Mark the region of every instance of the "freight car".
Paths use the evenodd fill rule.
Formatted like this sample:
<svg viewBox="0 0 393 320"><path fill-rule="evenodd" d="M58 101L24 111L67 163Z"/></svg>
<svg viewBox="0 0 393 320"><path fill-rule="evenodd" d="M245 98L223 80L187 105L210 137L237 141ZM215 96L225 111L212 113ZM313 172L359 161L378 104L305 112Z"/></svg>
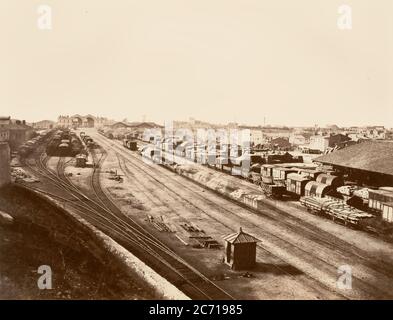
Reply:
<svg viewBox="0 0 393 320"><path fill-rule="evenodd" d="M278 167L274 167L272 171L273 179L276 180L284 180L284 182L287 178L288 174L295 173L297 172L297 170L292 168Z"/></svg>
<svg viewBox="0 0 393 320"><path fill-rule="evenodd" d="M22 157L26 157L30 154L31 154L34 149L32 146L25 145L21 145L18 149L18 154Z"/></svg>
<svg viewBox="0 0 393 320"><path fill-rule="evenodd" d="M306 184L305 189L305 196L312 196L323 197L333 190L331 186L318 182L314 181L310 181Z"/></svg>
<svg viewBox="0 0 393 320"><path fill-rule="evenodd" d="M71 151L70 145L67 143L60 143L57 149L57 154L60 156L69 156Z"/></svg>
<svg viewBox="0 0 393 320"><path fill-rule="evenodd" d="M375 190L369 189L369 200L368 204L369 208L373 210L378 212L382 212L384 203L389 203L393 202L393 192L391 191L381 189L377 190Z"/></svg>
<svg viewBox="0 0 393 320"><path fill-rule="evenodd" d="M265 164L261 166L261 175L267 177L273 177L273 170L275 167L275 165L269 164Z"/></svg>
<svg viewBox="0 0 393 320"><path fill-rule="evenodd" d="M75 134L68 131L57 131L52 140L48 143L46 147L46 151L47 155L52 156L68 156L72 157L79 153L83 152L83 148L81 143Z"/></svg>
<svg viewBox="0 0 393 320"><path fill-rule="evenodd" d="M133 140L125 139L123 141L123 145L124 147L133 151L137 151L138 149L137 141Z"/></svg>
<svg viewBox="0 0 393 320"><path fill-rule="evenodd" d="M334 221L340 222L346 224L344 225L358 226L360 221L366 219L373 218L373 215L357 209L348 205L343 201L339 199L335 199L330 197L323 198L317 197L311 197L307 196L300 199L301 204L306 207L308 211L316 214L328 216Z"/></svg>
<svg viewBox="0 0 393 320"><path fill-rule="evenodd" d="M294 173L292 173L287 175L286 188L287 192L293 195L298 197L306 195L305 194L305 188L308 182L312 180L308 177L300 174Z"/></svg>
<svg viewBox="0 0 393 320"><path fill-rule="evenodd" d="M264 194L268 197L270 197L276 199L281 199L285 193L286 191L286 189L285 184L281 183L282 184L276 183L270 183L272 184L262 182L261 184L261 188Z"/></svg>
<svg viewBox="0 0 393 320"><path fill-rule="evenodd" d="M324 172L320 170L306 169L298 169L297 173L303 176L307 177L311 180L316 180L316 179L320 174L324 173Z"/></svg>

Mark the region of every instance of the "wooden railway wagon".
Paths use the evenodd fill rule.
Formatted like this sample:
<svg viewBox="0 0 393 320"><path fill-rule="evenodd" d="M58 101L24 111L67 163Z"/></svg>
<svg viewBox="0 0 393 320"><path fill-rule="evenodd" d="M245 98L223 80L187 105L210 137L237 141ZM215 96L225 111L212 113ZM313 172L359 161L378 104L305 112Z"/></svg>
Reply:
<svg viewBox="0 0 393 320"><path fill-rule="evenodd" d="M86 135L81 139L87 144L90 142L93 142L93 140L90 136Z"/></svg>
<svg viewBox="0 0 393 320"><path fill-rule="evenodd" d="M273 177L273 169L277 166L270 164L265 164L261 166L261 175L267 177Z"/></svg>
<svg viewBox="0 0 393 320"><path fill-rule="evenodd" d="M297 173L300 175L301 175L310 179L311 180L316 180L319 175L324 173L323 171L310 169L298 169Z"/></svg>
<svg viewBox="0 0 393 320"><path fill-rule="evenodd" d="M257 164L259 163L252 165L250 169L249 180L251 182L259 186L262 181L261 168L262 164Z"/></svg>
<svg viewBox="0 0 393 320"><path fill-rule="evenodd" d="M240 167L247 168L252 168L250 167L256 164L262 164L263 162L262 156L253 154L246 153L239 157L229 157L232 164Z"/></svg>
<svg viewBox="0 0 393 320"><path fill-rule="evenodd" d="M294 173L287 174L286 187L287 192L295 196L300 197L305 195L305 189L306 185L312 180L308 177L300 174Z"/></svg>
<svg viewBox="0 0 393 320"><path fill-rule="evenodd" d="M56 155L61 156L69 156L71 153L71 149L69 144L67 143L60 143L57 149Z"/></svg>
<svg viewBox="0 0 393 320"><path fill-rule="evenodd" d="M290 163L303 163L303 157L301 156L293 156L287 152L283 154L278 154L276 153L272 154L268 154L264 156L264 162L267 164L271 164Z"/></svg>
<svg viewBox="0 0 393 320"><path fill-rule="evenodd" d="M393 202L393 193L392 191L384 190L378 189L380 190L375 190L369 189L368 194L369 192L369 200L368 204L369 208L373 210L378 212L382 212L384 203L389 203Z"/></svg>
<svg viewBox="0 0 393 320"><path fill-rule="evenodd" d="M18 149L18 154L23 157L25 157L32 153L32 152L34 149L34 147L26 145L21 145Z"/></svg>
<svg viewBox="0 0 393 320"><path fill-rule="evenodd" d="M382 216L383 220L387 221L388 222L393 222L393 202L389 202L387 203L383 203L382 208Z"/></svg>
<svg viewBox="0 0 393 320"><path fill-rule="evenodd" d="M137 151L138 149L137 141L130 139L132 140L128 139L124 139L123 141L123 145L124 147L133 151Z"/></svg>
<svg viewBox="0 0 393 320"><path fill-rule="evenodd" d="M286 190L285 184L280 184L274 183L272 184L264 183L262 181L261 185L260 185L263 192L266 196L277 199L281 199L284 194L285 194Z"/></svg>
<svg viewBox="0 0 393 320"><path fill-rule="evenodd" d="M298 172L297 171L297 170L292 168L280 167L274 167L272 171L272 175L274 180L286 180L288 175L289 174Z"/></svg>
<svg viewBox="0 0 393 320"><path fill-rule="evenodd" d="M331 197L322 198L318 197L311 197L307 196L300 199L300 203L307 208L308 211L318 214L328 216L334 221L340 222L346 225L358 226L360 221L366 219L373 218L373 215L360 210L355 208L348 205L343 201L339 199L335 199Z"/></svg>

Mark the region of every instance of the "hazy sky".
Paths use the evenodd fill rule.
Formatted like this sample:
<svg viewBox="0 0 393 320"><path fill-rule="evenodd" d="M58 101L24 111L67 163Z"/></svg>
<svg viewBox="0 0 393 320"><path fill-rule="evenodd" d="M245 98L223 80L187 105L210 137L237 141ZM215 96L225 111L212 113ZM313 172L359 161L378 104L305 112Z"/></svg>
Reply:
<svg viewBox="0 0 393 320"><path fill-rule="evenodd" d="M393 0L359 0L347 1L325 0L121 0L0 0L0 114L33 121L44 119L56 119L59 114L91 114L138 121L145 115L147 120L160 121L167 119L182 120L190 117L217 122L237 121L241 123L262 124L265 116L268 124L302 125L325 124L351 125L374 124L393 125ZM351 5L353 10L353 29L344 31L337 28L338 8L343 3ZM53 30L39 30L37 24L39 3L52 6Z"/></svg>

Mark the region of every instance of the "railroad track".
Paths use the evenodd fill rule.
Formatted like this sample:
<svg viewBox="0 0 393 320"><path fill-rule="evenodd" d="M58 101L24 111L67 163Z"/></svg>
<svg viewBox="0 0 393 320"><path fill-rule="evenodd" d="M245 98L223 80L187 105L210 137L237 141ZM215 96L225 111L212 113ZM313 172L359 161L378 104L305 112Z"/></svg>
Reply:
<svg viewBox="0 0 393 320"><path fill-rule="evenodd" d="M105 151L98 160L94 154L95 165L91 180L92 196L88 196L77 188L65 174L65 165L64 158L59 158L56 171L49 170L46 165L48 158L44 153L40 154L36 162L35 166L27 164L35 174L45 178L46 180L72 199L67 198L35 188L31 188L45 193L65 202L90 222L111 236L128 249L161 273L192 299L215 300L222 299L227 300L235 298L228 293L184 260L163 243L152 235L135 221L129 217L125 216L121 211L101 188L99 176L100 172L99 166L106 156Z"/></svg>
<svg viewBox="0 0 393 320"><path fill-rule="evenodd" d="M316 241L320 245L333 249L336 245L343 253L343 259L350 257L354 259L359 260L372 268L376 271L385 275L391 277L393 271L388 269L388 264L375 264L361 254L354 252L353 248L347 248L348 244L338 239L333 239L331 234L318 233L318 231L307 228L309 226L300 226L296 225L300 219L290 219L287 212L284 216L268 215L268 218L280 224L284 224L287 229L305 233L312 240ZM119 154L120 152L127 163L133 167L133 171L138 170L151 177L152 183L158 183L163 188L169 189L167 193L171 193L175 196L180 197L185 201L191 202L175 190L187 188L186 184L181 184L176 180L177 188L168 188L169 182L174 179L169 175L165 176L165 183L156 178L159 175L163 175L162 171L158 172L158 169L153 166L148 166L136 155L130 152L126 152L128 157L123 156L125 151L119 146L112 145ZM280 237L275 234L268 234L269 240L276 241L278 246L296 252L303 257L310 257L309 262L315 264L316 262L321 269L335 277L337 276L337 267L328 261L322 260L316 255L304 250L301 246L292 244L284 238ZM366 282L362 279L354 276L354 280L359 288L364 292L368 292L381 298L386 298L392 295L388 290L382 290L379 286ZM221 210L228 214L235 215L237 214L226 207L220 207ZM210 199L204 196L204 201L216 206L217 204L212 204ZM130 161L129 156L139 160L137 161ZM192 191L195 195L202 196L193 190ZM204 212L208 215L211 216L208 212ZM211 217L216 220L218 217ZM303 225L305 221L300 221ZM255 223L253 227L258 227Z"/></svg>

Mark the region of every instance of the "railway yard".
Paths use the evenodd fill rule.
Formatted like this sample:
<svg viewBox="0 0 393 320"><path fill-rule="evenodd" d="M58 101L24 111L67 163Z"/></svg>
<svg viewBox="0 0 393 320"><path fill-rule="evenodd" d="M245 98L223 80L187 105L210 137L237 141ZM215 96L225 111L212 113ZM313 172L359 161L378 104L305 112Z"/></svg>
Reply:
<svg viewBox="0 0 393 320"><path fill-rule="evenodd" d="M311 192L324 192L325 185L337 183L322 175L306 181L317 187L308 189L304 183L302 197L276 197L271 183L255 182L255 175L242 179L228 174L214 165L181 162L181 155L174 155L175 164L155 163L149 159L149 142L136 140L131 143L110 139L94 129L83 128L70 133L66 131L50 132L40 140L37 148L24 149L21 167L34 183L21 179L16 183L50 199L63 208L78 215L110 237L150 267L191 299L393 299L393 244L378 235L370 233L359 227L371 215L330 197L331 192L322 198L314 197ZM227 246L224 237L237 232L240 228L257 239L254 267L248 270L235 270L225 263ZM287 184L279 189L290 192L292 180L294 193L303 180L293 168L306 171L311 169L297 165L294 160L290 168L282 166L274 174L282 175ZM341 288L337 284L342 266L351 266L351 288ZM268 170L270 166L259 164L258 170ZM326 199L319 202L314 199Z"/></svg>

